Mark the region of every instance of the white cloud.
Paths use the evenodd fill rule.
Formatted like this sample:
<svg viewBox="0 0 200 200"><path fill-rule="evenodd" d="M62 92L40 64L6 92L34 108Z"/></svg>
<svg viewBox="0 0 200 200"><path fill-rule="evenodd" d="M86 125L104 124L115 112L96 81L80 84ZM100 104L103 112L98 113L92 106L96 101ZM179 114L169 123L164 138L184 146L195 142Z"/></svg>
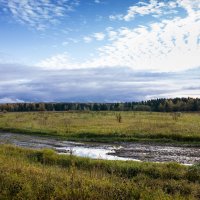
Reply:
<svg viewBox="0 0 200 200"><path fill-rule="evenodd" d="M117 31L109 30L108 33L109 40L112 40L110 41L117 39L118 34Z"/></svg>
<svg viewBox="0 0 200 200"><path fill-rule="evenodd" d="M103 40L106 36L110 40L108 44L98 49L99 55L93 59L89 59L81 63L71 62L65 57L60 56L45 60L45 62L40 62L41 66L52 66L52 59L54 64L63 68L87 68L110 67L128 67L135 70L162 71L180 71L200 67L200 62L199 58L200 52L200 9L200 1L196 0L192 1L188 0L178 0L175 2L187 12L187 16L183 17L174 17L173 19L163 20L159 22L154 22L147 26L140 26L136 28L129 28L123 27L115 30L109 27L104 33L96 33L96 39ZM171 6L175 6L175 3L169 2ZM155 0L150 2L156 2Z"/></svg>
<svg viewBox="0 0 200 200"><path fill-rule="evenodd" d="M79 1L77 0L70 1L64 0L55 1L51 0L36 0L38 1L30 0L0 0L0 6L4 7L5 12L10 12L17 21L23 24L27 24L33 28L35 28L38 30L44 30L50 26L59 23L60 18L61 18L69 12L72 11L75 6L77 6Z"/></svg>
<svg viewBox="0 0 200 200"><path fill-rule="evenodd" d="M83 38L84 42L88 43L92 42L93 39L90 37L86 36Z"/></svg>
<svg viewBox="0 0 200 200"><path fill-rule="evenodd" d="M105 36L105 34L101 32L98 33L94 33L93 37L94 35L94 38L97 38L95 39L99 41L104 40Z"/></svg>
<svg viewBox="0 0 200 200"><path fill-rule="evenodd" d="M102 2L99 0L94 0L94 2L98 4Z"/></svg>
<svg viewBox="0 0 200 200"><path fill-rule="evenodd" d="M175 8L176 8L178 4L176 2L172 1L167 2L155 0L150 0L149 3L144 2L140 2L133 6L130 6L126 14L125 15L119 14L115 15L111 15L109 16L110 20L122 20L129 21L133 19L138 15L141 16L152 14L152 16L157 17L162 16L160 15L166 14L173 13Z"/></svg>
<svg viewBox="0 0 200 200"><path fill-rule="evenodd" d="M181 88L176 89L173 91L172 92L166 91L161 94L146 95L145 99L147 100L151 99L166 98L177 98L177 97L181 98L185 97L186 98L190 97L193 98L200 98L199 90L184 90L184 89L180 87ZM180 84L178 81L176 84Z"/></svg>
<svg viewBox="0 0 200 200"><path fill-rule="evenodd" d="M121 14L117 14L119 15L110 15L109 18L111 21L118 20L123 20L123 15Z"/></svg>
<svg viewBox="0 0 200 200"><path fill-rule="evenodd" d="M22 103L25 101L18 99L14 99L6 97L0 99L0 104L3 103L1 104L6 103Z"/></svg>
<svg viewBox="0 0 200 200"><path fill-rule="evenodd" d="M89 43L93 41L94 40L101 41L105 39L105 34L102 32L98 32L93 34L92 35L83 37L83 39L85 43Z"/></svg>
<svg viewBox="0 0 200 200"><path fill-rule="evenodd" d="M39 62L37 65L38 66L45 68L54 70L65 69L74 69L79 68L78 64L73 61L67 53L62 53L64 54L58 54L49 58L45 59L44 60Z"/></svg>
<svg viewBox="0 0 200 200"><path fill-rule="evenodd" d="M79 41L79 40L72 38L67 38L66 40L62 42L62 46L67 46L71 43L78 43ZM57 45L56 46L57 48Z"/></svg>
<svg viewBox="0 0 200 200"><path fill-rule="evenodd" d="M200 2L196 0L197 1L178 0L176 3L187 11L188 15L184 18L175 17L173 20L165 20L153 23L149 26L142 26L134 29L124 28L117 30L117 37L116 35L116 31L110 30L108 34L113 34L115 39L113 43L99 48L100 56L94 60L86 62L85 65L93 67L106 66L127 66L133 69L138 70L168 71L178 71L198 67L200 66L199 56L200 54L200 45L198 42L200 35L200 12L197 8L200 6ZM169 6L174 6L171 1Z"/></svg>

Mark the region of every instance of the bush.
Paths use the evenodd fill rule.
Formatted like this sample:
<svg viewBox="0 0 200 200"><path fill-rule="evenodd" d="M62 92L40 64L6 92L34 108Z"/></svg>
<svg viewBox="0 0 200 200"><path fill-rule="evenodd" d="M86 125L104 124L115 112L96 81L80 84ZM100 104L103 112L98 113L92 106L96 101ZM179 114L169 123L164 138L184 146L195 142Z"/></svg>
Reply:
<svg viewBox="0 0 200 200"><path fill-rule="evenodd" d="M200 163L195 165L194 165L188 168L187 177L190 181L196 182L200 183Z"/></svg>

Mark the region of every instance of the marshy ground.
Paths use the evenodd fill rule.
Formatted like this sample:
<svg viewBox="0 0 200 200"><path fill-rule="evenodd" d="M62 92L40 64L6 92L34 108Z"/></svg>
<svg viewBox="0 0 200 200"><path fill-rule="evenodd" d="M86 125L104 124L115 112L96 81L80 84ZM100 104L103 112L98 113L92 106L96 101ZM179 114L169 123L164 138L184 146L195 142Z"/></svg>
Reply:
<svg viewBox="0 0 200 200"><path fill-rule="evenodd" d="M200 113L183 113L178 114L174 113L127 112L29 112L25 113L0 113L0 199L67 199L71 200L78 199L120 199L135 200L144 199L148 200L157 199L175 200L192 199L200 199L200 165L198 164L200 159ZM92 151L89 158L76 157L75 155L84 156ZM99 157L92 157L103 152L101 159L89 159ZM135 159L149 162L136 162ZM181 165L183 164L194 164L190 166ZM64 155L60 155L60 153L69 153ZM10 145L11 143L20 147Z"/></svg>
<svg viewBox="0 0 200 200"><path fill-rule="evenodd" d="M153 143L131 142L125 142L103 143L93 143L95 142L80 143L57 139L45 137L29 135L8 133L0 133L0 144L12 144L23 147L37 149L42 149L46 148L53 149L59 153L63 153L69 154L71 151L74 155L96 159L117 160L132 160L154 162L177 162L183 164L196 164L200 162L200 148L196 147L190 147L186 145L162 144Z"/></svg>

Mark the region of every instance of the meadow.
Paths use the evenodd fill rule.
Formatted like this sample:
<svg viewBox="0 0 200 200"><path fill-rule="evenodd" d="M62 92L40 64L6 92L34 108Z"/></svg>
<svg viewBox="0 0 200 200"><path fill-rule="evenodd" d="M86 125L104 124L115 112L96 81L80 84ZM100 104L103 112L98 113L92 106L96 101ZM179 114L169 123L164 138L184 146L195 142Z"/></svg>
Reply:
<svg viewBox="0 0 200 200"><path fill-rule="evenodd" d="M161 164L149 163L144 163L129 161L112 161L94 160L76 157L72 155L58 155L52 150L33 150L20 148L7 145L0 145L0 199L23 199L40 200L55 199L60 200L67 199L71 200L93 199L97 200L104 199L137 200L141 199L150 200L181 200L186 199L191 200L200 198L200 165L196 165L188 167L174 163Z"/></svg>
<svg viewBox="0 0 200 200"><path fill-rule="evenodd" d="M67 112L38 112L0 113L0 130L14 132L32 134L51 136L72 140L105 142L124 141L147 141L170 142L174 142L193 143L200 144L200 113L168 113L146 112L134 112L130 111L126 112L104 111L95 112L89 111L69 111Z"/></svg>
<svg viewBox="0 0 200 200"><path fill-rule="evenodd" d="M47 149L41 150L37 150L21 148L10 145L6 145L0 144L0 199L43 199L72 200L93 199L140 200L138 199L153 200L182 200L184 199L191 200L200 198L200 165L186 166L175 163L158 163L126 161L117 161L95 160L87 158L82 158L71 155L59 155L52 150ZM6 131L38 135L49 137L56 137L63 139L83 141L104 142L133 141L184 143L200 145L200 114L196 113L167 113L145 112L123 112L105 111L97 112L87 111L88 112L71 111L67 112L11 112L0 113L0 131Z"/></svg>

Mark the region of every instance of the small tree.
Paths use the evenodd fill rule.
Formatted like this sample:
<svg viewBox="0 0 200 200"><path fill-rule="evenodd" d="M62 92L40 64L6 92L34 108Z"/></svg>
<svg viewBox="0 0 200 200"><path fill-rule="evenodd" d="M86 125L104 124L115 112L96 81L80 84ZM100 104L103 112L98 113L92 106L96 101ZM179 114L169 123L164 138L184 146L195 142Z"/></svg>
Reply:
<svg viewBox="0 0 200 200"><path fill-rule="evenodd" d="M45 104L44 103L40 103L39 106L38 110L42 112L45 111L46 111L45 106Z"/></svg>
<svg viewBox="0 0 200 200"><path fill-rule="evenodd" d="M122 122L122 118L121 113L117 113L119 114L116 114L116 118L119 123L120 123Z"/></svg>
<svg viewBox="0 0 200 200"><path fill-rule="evenodd" d="M172 113L172 118L175 122L176 121L181 117L181 112L174 112L176 113Z"/></svg>
<svg viewBox="0 0 200 200"><path fill-rule="evenodd" d="M64 122L64 125L66 133L69 133L71 128L71 120L66 118L65 118L63 122Z"/></svg>

